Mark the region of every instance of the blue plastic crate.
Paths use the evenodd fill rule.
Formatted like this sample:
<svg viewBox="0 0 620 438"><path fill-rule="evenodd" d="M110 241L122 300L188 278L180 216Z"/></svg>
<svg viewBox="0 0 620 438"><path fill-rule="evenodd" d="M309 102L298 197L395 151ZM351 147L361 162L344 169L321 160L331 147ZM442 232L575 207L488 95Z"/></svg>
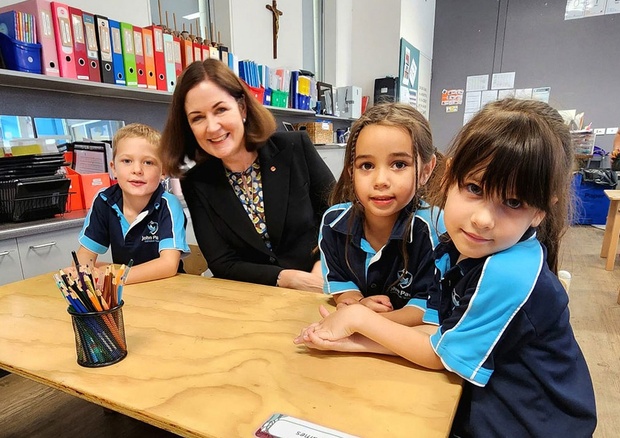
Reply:
<svg viewBox="0 0 620 438"><path fill-rule="evenodd" d="M37 43L26 43L12 38L3 33L0 33L0 49L7 68L13 70L31 73L36 73L40 74L42 72L41 65L41 45Z"/></svg>

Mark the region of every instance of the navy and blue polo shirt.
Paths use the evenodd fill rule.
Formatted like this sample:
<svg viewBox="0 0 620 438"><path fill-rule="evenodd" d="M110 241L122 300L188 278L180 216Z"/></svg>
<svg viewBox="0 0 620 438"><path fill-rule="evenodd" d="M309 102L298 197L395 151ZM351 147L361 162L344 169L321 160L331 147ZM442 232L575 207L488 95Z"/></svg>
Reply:
<svg viewBox="0 0 620 438"><path fill-rule="evenodd" d="M123 214L123 201L121 188L116 184L98 193L88 214L78 240L81 245L94 253L104 254L110 246L113 262L119 264L127 264L131 258L136 265L158 258L160 251L168 249L178 250L186 254L190 252L186 239L186 218L179 200L172 194L166 192L160 184L145 208L131 225Z"/></svg>
<svg viewBox="0 0 620 438"><path fill-rule="evenodd" d="M398 309L408 304L425 308L428 295L428 289L435 284L435 270L432 251L439 241L433 224L440 210L423 207L414 212L412 204L401 211L386 245L376 252L364 237L362 216L354 215L351 202L331 206L324 214L320 228L319 245L324 283L324 292L333 295L349 291L359 291L366 297L376 295L388 295L394 309ZM408 262L405 268L402 252L403 244L407 246Z"/></svg>
<svg viewBox="0 0 620 438"><path fill-rule="evenodd" d="M501 252L479 259L465 259L455 265L460 253L451 242L441 244L436 248L437 266L444 273L437 296L430 297L424 321L439 323L438 331L430 337L430 344L447 369L461 376L466 382L452 430L457 436L534 436L543 437L552 436L591 437L596 425L596 414L593 388L587 364L574 336L569 320L568 297L560 282L546 264L546 248L537 240L534 230L530 230L516 245Z"/></svg>

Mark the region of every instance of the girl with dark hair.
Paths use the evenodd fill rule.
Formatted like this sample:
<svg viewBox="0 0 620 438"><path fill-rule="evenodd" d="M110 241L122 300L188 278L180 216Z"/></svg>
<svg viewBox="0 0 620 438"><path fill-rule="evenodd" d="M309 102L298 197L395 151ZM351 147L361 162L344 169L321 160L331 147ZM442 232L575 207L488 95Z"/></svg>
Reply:
<svg viewBox="0 0 620 438"><path fill-rule="evenodd" d="M570 323L567 295L556 275L560 238L568 225L573 154L570 134L560 115L545 102L507 99L488 104L460 131L448 153L448 161L436 202L443 210L447 232L435 251L435 260L442 277L437 291L430 294L423 324L413 327L397 324L361 305L346 306L331 314L324 308L320 309L323 320L304 329L295 342L315 349L399 355L423 367L453 371L466 381L452 430L453 437L524 436L545 437L554 436L591 437L596 425L596 413L593 387L586 362L574 336Z"/></svg>
<svg viewBox="0 0 620 438"><path fill-rule="evenodd" d="M420 198L421 190L432 174L436 162L430 127L423 115L409 105L393 103L374 106L365 112L353 125L345 153L345 165L331 197L332 206L324 215L319 239L325 292L333 296L338 306L360 303L378 312L387 312L413 306L402 312L419 313L421 323L422 311L416 307L425 307L428 290L434 282L433 248L439 241L432 225L429 206ZM402 317L401 312L390 312L390 318Z"/></svg>

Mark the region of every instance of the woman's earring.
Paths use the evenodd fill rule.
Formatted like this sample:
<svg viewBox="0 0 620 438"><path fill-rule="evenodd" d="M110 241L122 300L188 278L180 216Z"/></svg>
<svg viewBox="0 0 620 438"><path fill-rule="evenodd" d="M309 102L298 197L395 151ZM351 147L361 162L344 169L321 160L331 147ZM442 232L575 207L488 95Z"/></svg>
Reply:
<svg viewBox="0 0 620 438"><path fill-rule="evenodd" d="M246 123L246 118L244 118L242 119L244 124Z"/></svg>

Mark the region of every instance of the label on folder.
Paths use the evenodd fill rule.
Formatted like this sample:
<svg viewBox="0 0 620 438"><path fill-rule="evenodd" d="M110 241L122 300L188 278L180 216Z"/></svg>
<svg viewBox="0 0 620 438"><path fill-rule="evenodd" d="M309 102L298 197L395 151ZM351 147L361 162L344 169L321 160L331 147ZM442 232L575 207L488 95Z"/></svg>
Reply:
<svg viewBox="0 0 620 438"><path fill-rule="evenodd" d="M317 425L313 423L283 414L274 414L255 432L255 436L259 438L297 438L301 437L314 438L358 438L358 437L332 429Z"/></svg>

